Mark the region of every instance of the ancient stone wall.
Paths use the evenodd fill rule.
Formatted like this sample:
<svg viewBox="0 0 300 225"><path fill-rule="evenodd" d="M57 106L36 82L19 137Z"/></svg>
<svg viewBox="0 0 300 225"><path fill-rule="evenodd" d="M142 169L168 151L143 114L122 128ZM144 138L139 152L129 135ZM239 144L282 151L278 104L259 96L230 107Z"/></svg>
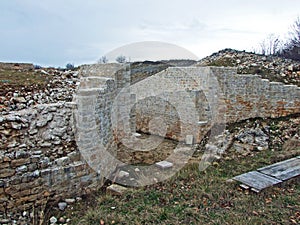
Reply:
<svg viewBox="0 0 300 225"><path fill-rule="evenodd" d="M30 109L17 112L6 115L0 117L1 135L0 158L0 211L7 214L8 218L10 213L21 212L28 210L32 211L34 207L45 206L49 199L57 199L82 193L85 189L99 179L98 175L91 170L81 158L74 142L74 133L72 129L72 105L65 103L47 105L39 105Z"/></svg>
<svg viewBox="0 0 300 225"><path fill-rule="evenodd" d="M148 87L156 96L149 97L145 95L142 99L137 99L133 114L135 118L137 131L148 132L150 121L154 118L159 117L163 119L167 129L166 136L183 142L188 134L193 135L195 127L190 124L185 124L178 114L181 106L186 108L180 111L186 111L185 116L195 117L186 104L187 99L181 99L182 93L186 92L194 104L193 106L197 112L197 118L198 128L197 137L194 136L194 141L199 142L205 133L210 129L213 124L225 123L232 123L251 118L261 117L262 118L276 118L300 112L300 88L295 85L287 85L277 82L271 82L256 75L237 75L236 69L230 68L208 67L193 67L179 68L169 68L132 86L131 93L145 92ZM178 98L173 106L169 100L171 95ZM155 82L159 80L162 82Z"/></svg>
<svg viewBox="0 0 300 225"><path fill-rule="evenodd" d="M93 68L83 69L81 82L73 102L59 102L51 104L39 104L23 110L9 112L0 116L0 218L17 219L25 211L32 212L36 207L44 206L51 199L64 199L70 196L80 195L103 184L103 178L109 174L115 163L110 157L105 157L108 151L112 157L116 154L116 145L121 139L122 134L117 130L124 125L122 120L130 120L131 131L139 130L148 133L152 123L152 132L161 134L160 125L166 125L166 136L176 140L185 141L187 135L193 135L194 141L199 142L203 136L214 123L230 123L255 117L270 117L275 118L300 112L300 91L298 86L266 81L255 75L237 75L236 70L231 68L202 67L175 67L167 69L135 84L131 84L130 68L125 65L105 65L105 70L99 73ZM119 118L117 122L113 127L112 114ZM105 77L106 72L110 75Z"/></svg>
<svg viewBox="0 0 300 225"><path fill-rule="evenodd" d="M0 116L0 133L1 137L0 146L0 221L8 221L19 220L23 214L28 216L23 219L28 222L33 220L29 216L32 212L40 213L50 200L61 201L69 197L75 197L97 189L103 185L103 176L102 171L93 170L86 160L92 161L83 152L78 151L88 147L84 144L94 143L98 140L88 134L81 125L87 125L89 122L84 119L95 120L95 114L98 114L97 122L100 126L97 126L98 137L105 145L112 144L113 136L110 128L109 117L110 113L109 108L114 97L114 81L104 78L93 90L95 94L87 93L84 87L88 82L81 82L81 87L74 102L60 102L52 104L42 104L34 106L28 109L17 111L13 111L8 114ZM74 117L74 111L75 109L82 118ZM95 104L92 104L87 100L95 97ZM81 135L84 130L85 138ZM80 139L78 143L74 142ZM74 127L75 124L79 126Z"/></svg>

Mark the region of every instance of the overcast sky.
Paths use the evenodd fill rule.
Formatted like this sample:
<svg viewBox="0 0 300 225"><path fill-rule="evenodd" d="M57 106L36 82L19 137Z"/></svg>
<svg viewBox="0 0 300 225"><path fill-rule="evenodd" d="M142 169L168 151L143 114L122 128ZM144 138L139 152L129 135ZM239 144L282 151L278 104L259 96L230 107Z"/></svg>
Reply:
<svg viewBox="0 0 300 225"><path fill-rule="evenodd" d="M69 62L78 65L85 63L92 63L116 48L136 42L149 41L159 41L177 45L186 49L200 58L225 48L234 48L240 50L251 50L270 33L275 33L284 36L288 31L290 26L300 13L300 0L294 0L167 0L62 0L0 0L0 61L29 62L45 66L64 66ZM131 58L135 60L133 52Z"/></svg>

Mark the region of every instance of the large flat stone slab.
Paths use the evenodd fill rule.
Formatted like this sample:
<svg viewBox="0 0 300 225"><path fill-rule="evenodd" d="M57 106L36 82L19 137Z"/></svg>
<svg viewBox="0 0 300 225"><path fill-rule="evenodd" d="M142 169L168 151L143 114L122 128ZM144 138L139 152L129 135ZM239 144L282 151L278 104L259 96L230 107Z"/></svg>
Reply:
<svg viewBox="0 0 300 225"><path fill-rule="evenodd" d="M300 159L296 157L297 158L294 158L277 163L258 169L258 171L262 173L273 177L284 181L300 175Z"/></svg>
<svg viewBox="0 0 300 225"><path fill-rule="evenodd" d="M258 191L260 191L268 187L281 183L282 181L280 180L269 176L256 171L250 171L252 172L245 173L235 177L233 179L242 183Z"/></svg>

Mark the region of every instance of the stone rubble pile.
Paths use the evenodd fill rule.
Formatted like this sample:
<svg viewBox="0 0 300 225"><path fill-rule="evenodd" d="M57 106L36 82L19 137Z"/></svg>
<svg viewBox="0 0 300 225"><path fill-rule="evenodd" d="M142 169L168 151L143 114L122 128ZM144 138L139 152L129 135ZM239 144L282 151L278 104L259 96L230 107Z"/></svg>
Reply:
<svg viewBox="0 0 300 225"><path fill-rule="evenodd" d="M43 68L45 69L37 69L33 72L46 76L48 82L45 87L36 88L32 87L20 87L13 90L3 90L4 94L0 97L0 114L6 114L10 111L22 110L33 106L39 104L45 104L56 103L60 101L64 101L68 102L72 101L73 94L76 88L79 84L78 71L62 71L57 69L47 68L49 69Z"/></svg>
<svg viewBox="0 0 300 225"><path fill-rule="evenodd" d="M258 128L247 128L240 130L240 131L235 137L236 141L233 145L233 147L238 153L245 154L243 153L248 154L249 151L257 150L259 151L267 149L269 146L269 132L268 128L262 128L256 127Z"/></svg>
<svg viewBox="0 0 300 225"><path fill-rule="evenodd" d="M300 62L275 56L268 56L252 53L230 49L224 49L207 57L200 60L197 64L197 66L222 66L237 67L238 73L243 74L256 74L260 75L264 78L274 81L282 82L286 84L294 84L298 86L300 85Z"/></svg>

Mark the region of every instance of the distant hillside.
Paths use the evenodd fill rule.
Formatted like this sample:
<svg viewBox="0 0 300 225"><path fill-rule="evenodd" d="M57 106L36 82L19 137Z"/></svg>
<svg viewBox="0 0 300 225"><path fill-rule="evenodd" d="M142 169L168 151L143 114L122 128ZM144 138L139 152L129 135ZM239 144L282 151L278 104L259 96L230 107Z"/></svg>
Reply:
<svg viewBox="0 0 300 225"><path fill-rule="evenodd" d="M239 51L231 49L225 49L220 51L202 59L195 66L216 66L233 67L237 67L238 73L243 74L256 74L260 75L264 78L274 81L282 82L288 84L294 84L298 86L300 85L300 62L282 58L274 56L270 56L260 55L243 51Z"/></svg>

